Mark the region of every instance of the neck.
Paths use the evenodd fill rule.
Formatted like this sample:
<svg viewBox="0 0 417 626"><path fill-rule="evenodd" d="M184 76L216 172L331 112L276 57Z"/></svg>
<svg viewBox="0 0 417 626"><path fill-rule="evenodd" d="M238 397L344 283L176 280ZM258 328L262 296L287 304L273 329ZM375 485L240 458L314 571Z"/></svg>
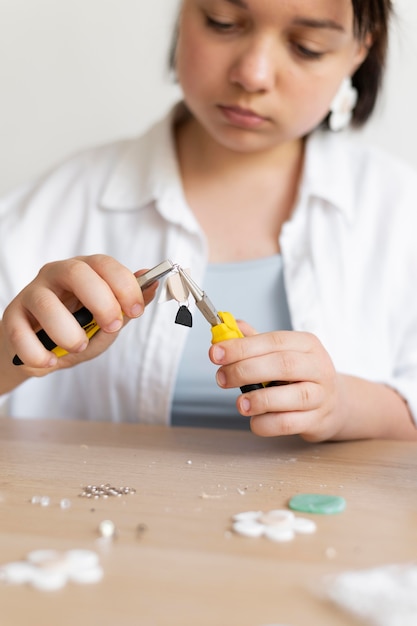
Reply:
<svg viewBox="0 0 417 626"><path fill-rule="evenodd" d="M240 177L247 174L256 176L262 173L266 176L272 171L276 174L278 170L291 170L298 167L301 162L303 153L303 140L300 139L289 141L269 149L261 151L245 152L234 151L220 144L210 136L194 117L190 117L176 128L176 138L179 161L182 169L188 171L193 171L196 176L202 175L208 177L221 173L223 177L236 171Z"/></svg>
<svg viewBox="0 0 417 626"><path fill-rule="evenodd" d="M193 119L177 128L177 150L184 190L187 201L206 235L209 245L209 255L212 262L234 261L269 256L279 251L279 235L282 225L288 218L294 206L303 162L303 144L302 140L287 143L269 151L244 153L229 150L213 141Z"/></svg>

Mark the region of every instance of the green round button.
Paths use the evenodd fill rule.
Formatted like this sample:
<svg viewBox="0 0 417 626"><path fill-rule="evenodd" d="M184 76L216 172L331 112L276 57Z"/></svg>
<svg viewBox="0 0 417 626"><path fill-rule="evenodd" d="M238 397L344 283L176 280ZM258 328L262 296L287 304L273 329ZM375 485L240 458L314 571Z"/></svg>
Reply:
<svg viewBox="0 0 417 626"><path fill-rule="evenodd" d="M289 507L294 510L301 512L308 513L324 514L328 515L342 512L346 506L346 502L344 498L337 496L318 494L299 494L292 497L289 502Z"/></svg>

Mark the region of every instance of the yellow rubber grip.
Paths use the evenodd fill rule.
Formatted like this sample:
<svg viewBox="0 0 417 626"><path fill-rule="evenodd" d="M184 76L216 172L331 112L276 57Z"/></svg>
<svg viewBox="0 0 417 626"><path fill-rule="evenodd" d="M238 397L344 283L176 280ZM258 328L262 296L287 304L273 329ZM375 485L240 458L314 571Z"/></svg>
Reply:
<svg viewBox="0 0 417 626"><path fill-rule="evenodd" d="M236 338L240 338L244 336L240 330L235 319L231 313L225 312L219 312L217 313L222 322L222 323L212 327L211 329L212 335L212 344L215 344L225 340Z"/></svg>
<svg viewBox="0 0 417 626"><path fill-rule="evenodd" d="M225 312L217 312L218 317L222 320L222 323L212 327L211 329L212 335L212 345L225 340L244 337L243 333L240 330L235 319L231 313ZM258 383L245 385L240 388L243 393L260 389L265 387L278 385L287 383Z"/></svg>

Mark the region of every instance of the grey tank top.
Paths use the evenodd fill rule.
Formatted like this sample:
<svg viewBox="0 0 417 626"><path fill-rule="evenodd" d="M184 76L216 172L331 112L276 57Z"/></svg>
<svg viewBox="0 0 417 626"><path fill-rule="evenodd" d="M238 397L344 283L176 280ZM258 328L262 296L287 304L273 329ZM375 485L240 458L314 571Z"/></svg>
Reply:
<svg viewBox="0 0 417 626"><path fill-rule="evenodd" d="M260 332L275 330L291 330L291 324L284 283L282 257L278 254L271 257L234 263L209 264L202 287L218 310L231 312L236 319L243 319ZM209 324L197 309L193 316L193 327L189 329L185 347L180 363L173 399L171 421L173 425L245 429L249 427L248 419L240 415L236 408L236 398L241 393L239 389L220 389L215 380L216 366L210 362L207 354L211 343L211 332Z"/></svg>

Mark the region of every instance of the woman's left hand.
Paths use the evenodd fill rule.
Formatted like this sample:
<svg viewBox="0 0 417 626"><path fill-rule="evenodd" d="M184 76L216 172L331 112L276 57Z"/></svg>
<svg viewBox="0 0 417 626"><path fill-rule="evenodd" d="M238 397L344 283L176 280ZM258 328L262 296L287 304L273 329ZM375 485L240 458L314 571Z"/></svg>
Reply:
<svg viewBox="0 0 417 626"><path fill-rule="evenodd" d="M339 377L327 352L317 337L309 333L293 331L278 331L257 334L247 323L239 323L245 337L221 342L212 346L209 353L212 362L220 366L217 375L217 383L224 388L233 388L265 381L280 381L288 384L263 388L243 394L237 398L237 407L241 415L251 417L251 430L256 434L262 436L274 436L300 434L307 441L321 441L334 437L343 426L339 387Z"/></svg>

